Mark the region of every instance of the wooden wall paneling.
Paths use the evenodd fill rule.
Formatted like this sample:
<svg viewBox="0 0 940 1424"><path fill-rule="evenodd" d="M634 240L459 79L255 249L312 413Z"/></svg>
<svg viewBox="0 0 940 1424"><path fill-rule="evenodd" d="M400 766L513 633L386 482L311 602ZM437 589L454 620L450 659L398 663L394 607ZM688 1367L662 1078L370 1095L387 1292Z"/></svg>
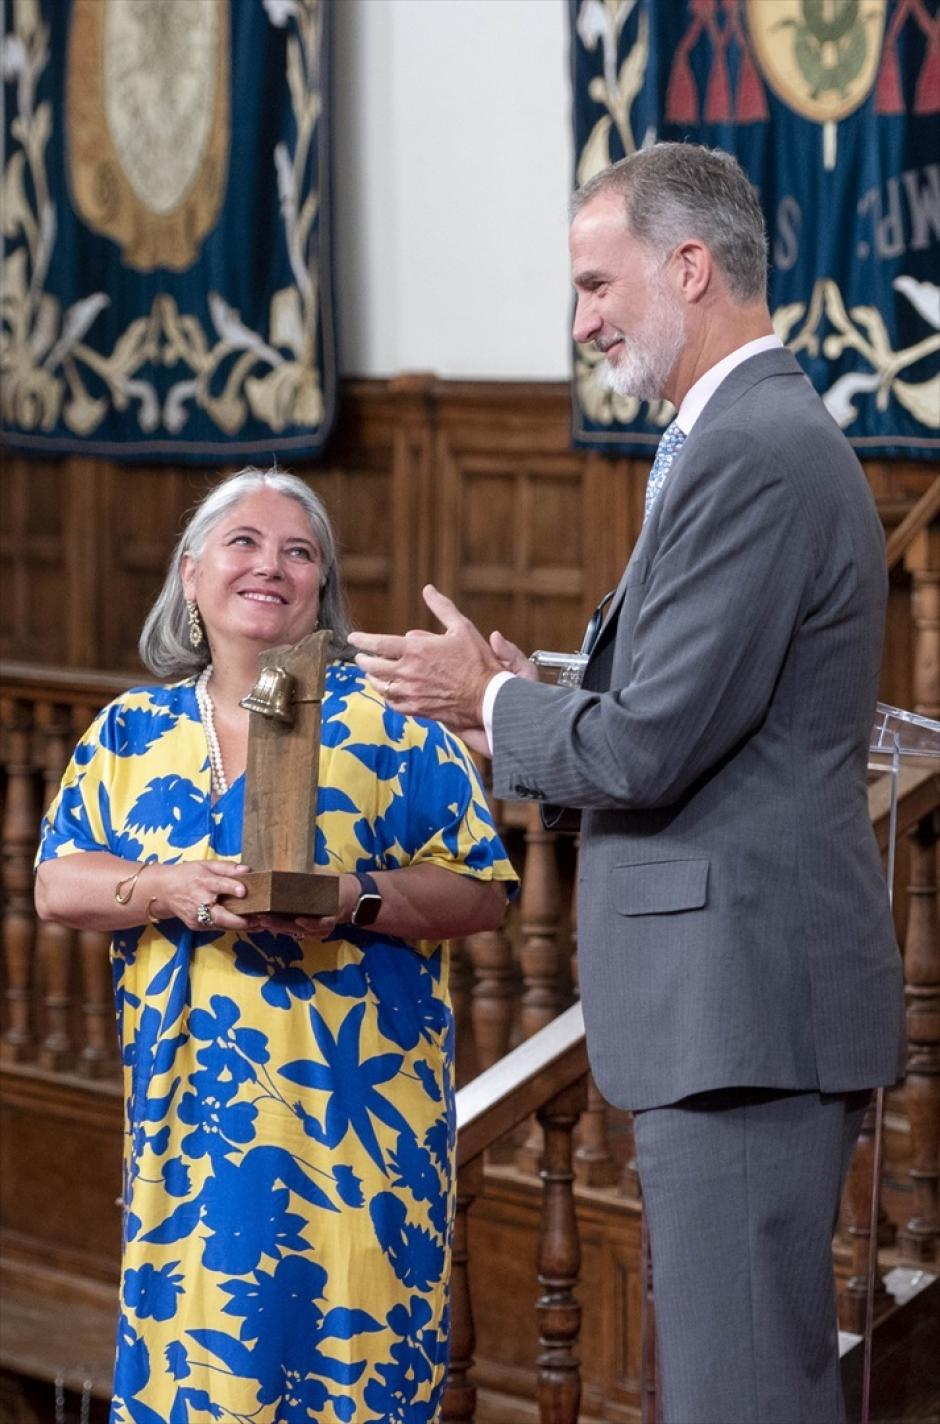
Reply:
<svg viewBox="0 0 940 1424"><path fill-rule="evenodd" d="M122 1117L120 1085L94 1085L62 1075L44 1077L8 1067L0 1077L0 1239L4 1261L28 1276L30 1267L52 1269L79 1279L115 1283L118 1275L121 1212L117 1201L121 1194Z"/></svg>
<svg viewBox="0 0 940 1424"><path fill-rule="evenodd" d="M104 488L98 511L96 563L98 638L104 661L81 664L135 672L140 666L137 651L138 635L162 583L186 514L220 476L215 472L184 470L173 467L124 467L109 465L103 468Z"/></svg>
<svg viewBox="0 0 940 1424"><path fill-rule="evenodd" d="M59 596L56 616L63 624L67 633L68 665L75 667L92 666L102 650L100 612L105 594L102 578L102 514L105 507L106 470L99 461L71 458L62 462L58 482L63 521L63 565L64 589L56 589Z"/></svg>
<svg viewBox="0 0 940 1424"><path fill-rule="evenodd" d="M393 406L382 392L373 402L362 401L355 386L349 392L343 419L321 463L298 465L296 469L325 501L337 538L345 585L355 626L380 629L386 627L392 612L392 567L394 555L392 470L394 461L395 425Z"/></svg>
<svg viewBox="0 0 940 1424"><path fill-rule="evenodd" d="M521 384L516 387L482 383L440 383L437 407L437 485L442 497L438 509L436 581L487 633L496 626L527 651L569 628L569 637L580 621L583 547L579 457L567 450L567 439L559 440L561 407L555 388Z"/></svg>
<svg viewBox="0 0 940 1424"><path fill-rule="evenodd" d="M449 447L442 460L446 502L452 515L439 530L440 565L437 580L486 634L496 627L528 653L536 647L577 647L583 626L585 601L583 565L585 532L580 483L575 462L556 457L513 461L502 454Z"/></svg>
<svg viewBox="0 0 940 1424"><path fill-rule="evenodd" d="M589 452L585 458L583 478L585 493L587 536L585 570L587 604L586 617L605 594L616 587L642 528L645 485L648 469L644 460L612 459L597 452Z"/></svg>
<svg viewBox="0 0 940 1424"><path fill-rule="evenodd" d="M71 609L64 596L79 562L79 551L84 545L82 513L70 500L62 462L31 460L22 457L5 459L0 530L0 563L2 567L4 593L0 640L3 656L38 661L47 659L67 666L77 651L72 645L76 632L82 633L81 619Z"/></svg>
<svg viewBox="0 0 940 1424"><path fill-rule="evenodd" d="M431 396L432 377L424 376L398 378L390 384L398 408L392 473L393 487L393 529L394 537L391 573L391 608L396 620L394 627L403 631L411 627L426 626L429 615L421 594L424 584L433 580L435 533L446 514L441 511L440 491L435 469L436 436Z"/></svg>

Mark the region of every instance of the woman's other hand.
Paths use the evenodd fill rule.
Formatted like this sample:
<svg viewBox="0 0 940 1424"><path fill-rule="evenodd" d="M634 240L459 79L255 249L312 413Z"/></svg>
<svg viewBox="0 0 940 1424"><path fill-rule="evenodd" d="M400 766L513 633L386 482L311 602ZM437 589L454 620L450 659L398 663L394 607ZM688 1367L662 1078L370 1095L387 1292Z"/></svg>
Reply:
<svg viewBox="0 0 940 1424"><path fill-rule="evenodd" d="M249 866L223 861L208 860L155 866L148 881L139 893L147 899L147 916L152 920L180 919L190 929L204 932L214 930L246 930L249 920L217 902L223 897L241 898L245 893L243 878L249 871Z"/></svg>

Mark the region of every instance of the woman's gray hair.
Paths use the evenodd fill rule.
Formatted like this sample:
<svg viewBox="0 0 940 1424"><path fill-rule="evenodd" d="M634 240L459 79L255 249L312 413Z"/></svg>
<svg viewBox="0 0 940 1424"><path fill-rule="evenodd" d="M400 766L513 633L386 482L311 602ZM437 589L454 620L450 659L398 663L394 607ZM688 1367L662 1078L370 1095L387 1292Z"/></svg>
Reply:
<svg viewBox="0 0 940 1424"><path fill-rule="evenodd" d="M606 168L585 183L572 197L569 210L571 220L599 194L610 192L623 197L625 220L630 233L664 258L685 239L695 236L704 242L720 268L733 296L742 303L766 298L767 281L767 242L763 216L753 188L737 161L726 152L694 144L666 142L651 145Z"/></svg>
<svg viewBox="0 0 940 1424"><path fill-rule="evenodd" d="M292 498L304 509L322 557L319 625L332 630L331 657L350 660L354 654L347 640L351 625L337 560L336 542L326 509L317 495L299 477L277 470L260 470L249 467L226 478L201 501L190 517L172 554L165 582L143 626L138 645L141 662L161 679L178 679L198 674L211 660L206 639L194 649L189 638L189 616L181 578L181 563L184 553L199 561L208 534L241 500L262 488Z"/></svg>

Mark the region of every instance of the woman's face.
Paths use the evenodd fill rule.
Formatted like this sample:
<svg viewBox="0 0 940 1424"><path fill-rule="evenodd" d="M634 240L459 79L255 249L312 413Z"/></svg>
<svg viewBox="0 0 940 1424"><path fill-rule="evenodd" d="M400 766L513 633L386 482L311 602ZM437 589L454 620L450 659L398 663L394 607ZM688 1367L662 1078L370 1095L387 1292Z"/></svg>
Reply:
<svg viewBox="0 0 940 1424"><path fill-rule="evenodd" d="M185 597L198 605L214 660L224 657L225 647L248 641L261 649L284 643L294 643L314 630L318 619L323 557L303 506L296 500L268 489L260 489L242 499L210 531L198 561L187 553L182 557L181 573Z"/></svg>

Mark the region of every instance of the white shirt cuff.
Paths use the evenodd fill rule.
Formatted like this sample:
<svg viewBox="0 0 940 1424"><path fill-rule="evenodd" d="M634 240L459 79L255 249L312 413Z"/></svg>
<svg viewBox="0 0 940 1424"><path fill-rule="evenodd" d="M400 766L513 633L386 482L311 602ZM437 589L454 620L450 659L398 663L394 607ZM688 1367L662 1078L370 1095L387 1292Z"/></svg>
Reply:
<svg viewBox="0 0 940 1424"><path fill-rule="evenodd" d="M504 671L493 675L487 684L484 693L482 708L482 717L484 732L491 757L492 756L493 746L493 717L495 700L499 690L507 680L512 679L515 675L507 671Z"/></svg>

